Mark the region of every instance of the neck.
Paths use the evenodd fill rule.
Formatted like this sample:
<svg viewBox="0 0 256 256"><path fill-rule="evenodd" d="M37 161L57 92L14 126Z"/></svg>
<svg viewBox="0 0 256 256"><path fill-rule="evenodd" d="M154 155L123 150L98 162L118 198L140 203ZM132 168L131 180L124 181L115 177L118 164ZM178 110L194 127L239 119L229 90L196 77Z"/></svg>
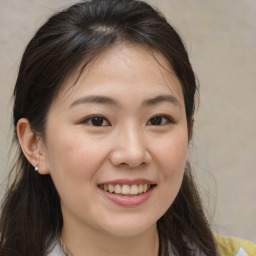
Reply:
<svg viewBox="0 0 256 256"><path fill-rule="evenodd" d="M139 255L158 256L159 246L159 239L156 224L151 227L143 233L135 236L130 236L126 237L122 236L117 236L104 232L98 230L93 230L88 227L81 229L81 225L79 228L71 227L71 230L65 223L62 230L62 238L65 244L72 256L81 256L85 255L90 256L99 256L97 255L105 256L109 255L114 256L132 256Z"/></svg>

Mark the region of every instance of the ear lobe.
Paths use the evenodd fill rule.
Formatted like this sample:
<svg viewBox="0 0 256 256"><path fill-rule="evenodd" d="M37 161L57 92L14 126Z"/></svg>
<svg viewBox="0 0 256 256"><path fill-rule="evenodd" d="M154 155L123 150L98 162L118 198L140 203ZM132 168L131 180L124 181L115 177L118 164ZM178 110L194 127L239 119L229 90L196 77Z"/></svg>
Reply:
<svg viewBox="0 0 256 256"><path fill-rule="evenodd" d="M25 118L22 118L18 121L17 126L17 134L20 145L25 156L32 166L33 165L34 167L38 166L39 170L37 171L41 174L48 174L49 172L47 168L46 169L45 155L43 151L42 142L40 138L32 131L29 121Z"/></svg>

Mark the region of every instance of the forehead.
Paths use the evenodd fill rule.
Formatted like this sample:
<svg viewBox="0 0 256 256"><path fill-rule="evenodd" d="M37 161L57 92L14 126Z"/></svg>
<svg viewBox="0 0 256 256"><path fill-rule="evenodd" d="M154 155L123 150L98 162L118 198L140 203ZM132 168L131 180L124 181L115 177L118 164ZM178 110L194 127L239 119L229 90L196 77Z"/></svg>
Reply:
<svg viewBox="0 0 256 256"><path fill-rule="evenodd" d="M80 75L79 71L80 69L68 78L64 83L57 97L62 100L64 99L68 101L77 96L87 92L92 94L105 93L109 93L109 89L113 95L124 87L129 92L135 94L142 90L146 93L152 92L156 93L160 90L174 94L179 98L183 100L183 97L181 85L170 64L164 56L158 52L136 44L121 43L113 46L104 51L90 62L84 69Z"/></svg>

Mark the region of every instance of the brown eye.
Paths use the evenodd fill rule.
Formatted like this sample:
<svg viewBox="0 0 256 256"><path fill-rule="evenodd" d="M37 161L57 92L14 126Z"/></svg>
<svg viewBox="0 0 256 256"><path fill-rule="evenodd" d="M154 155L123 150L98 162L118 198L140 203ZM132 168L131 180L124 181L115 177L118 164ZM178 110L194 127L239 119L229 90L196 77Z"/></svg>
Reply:
<svg viewBox="0 0 256 256"><path fill-rule="evenodd" d="M104 119L101 117L93 117L91 120L92 125L97 126L102 126L103 125Z"/></svg>
<svg viewBox="0 0 256 256"><path fill-rule="evenodd" d="M83 123L86 123L93 126L99 126L97 127L105 126L109 126L110 124L107 120L107 119L102 116L96 115L94 116L92 116L84 120Z"/></svg>
<svg viewBox="0 0 256 256"><path fill-rule="evenodd" d="M170 118L167 116L162 115L158 115L153 117L147 122L147 125L156 126L160 126L168 124L172 122L171 118Z"/></svg>

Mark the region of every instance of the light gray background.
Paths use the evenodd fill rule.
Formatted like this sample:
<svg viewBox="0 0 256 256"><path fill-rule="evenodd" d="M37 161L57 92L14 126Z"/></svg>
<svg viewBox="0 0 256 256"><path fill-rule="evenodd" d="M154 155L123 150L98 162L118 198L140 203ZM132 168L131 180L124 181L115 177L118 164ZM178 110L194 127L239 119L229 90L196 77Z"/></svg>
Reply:
<svg viewBox="0 0 256 256"><path fill-rule="evenodd" d="M255 113L256 105L256 20L256 0L250 0L189 0L152 0L151 2L160 9L177 29L183 38L190 54L192 64L198 76L201 86L201 103L195 118L196 127L193 142L191 146L191 157L195 173L200 183L200 189L204 198L206 207L213 225L213 229L219 233L247 238L256 242L256 184L256 159L255 155L256 149L256 117ZM75 2L74 0L1 0L0 17L0 135L0 181L4 180L7 173L7 155L11 139L10 121L11 105L10 98L15 81L20 60L25 46L36 30L51 14L65 6Z"/></svg>

